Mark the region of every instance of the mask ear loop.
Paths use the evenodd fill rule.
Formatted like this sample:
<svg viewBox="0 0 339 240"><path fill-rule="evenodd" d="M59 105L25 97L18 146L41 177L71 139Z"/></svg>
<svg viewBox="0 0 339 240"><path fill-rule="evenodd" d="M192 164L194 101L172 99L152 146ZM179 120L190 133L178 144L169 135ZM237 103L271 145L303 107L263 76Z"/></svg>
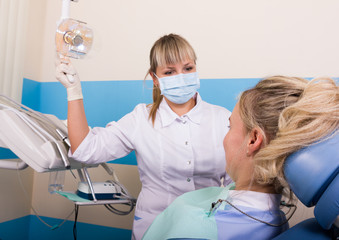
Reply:
<svg viewBox="0 0 339 240"><path fill-rule="evenodd" d="M158 79L160 78L154 73L156 72L153 72L154 76Z"/></svg>
<svg viewBox="0 0 339 240"><path fill-rule="evenodd" d="M155 73L154 71L153 73L156 78L157 78L158 82L158 84L157 85L153 84L155 88L160 88L159 85L160 85L159 78Z"/></svg>
<svg viewBox="0 0 339 240"><path fill-rule="evenodd" d="M144 88L148 90L152 90L156 88L159 88L159 85L154 85L153 80L146 80L146 79L148 76L149 75L152 77L150 72L148 72L145 77L143 83ZM145 82L148 81L152 81L152 83L153 87L147 86L149 85ZM153 73L157 78L158 80L158 76L153 72Z"/></svg>

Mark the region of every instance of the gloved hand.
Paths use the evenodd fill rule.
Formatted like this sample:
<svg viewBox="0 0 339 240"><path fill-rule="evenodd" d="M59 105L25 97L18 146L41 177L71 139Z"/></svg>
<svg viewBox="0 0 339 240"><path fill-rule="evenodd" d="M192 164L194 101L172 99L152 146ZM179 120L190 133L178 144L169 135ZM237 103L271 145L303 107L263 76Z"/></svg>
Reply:
<svg viewBox="0 0 339 240"><path fill-rule="evenodd" d="M56 63L56 79L63 84L63 85L67 90L67 100L70 101L81 99L83 99L82 91L81 86L80 80L76 70L68 58L58 58L57 56Z"/></svg>

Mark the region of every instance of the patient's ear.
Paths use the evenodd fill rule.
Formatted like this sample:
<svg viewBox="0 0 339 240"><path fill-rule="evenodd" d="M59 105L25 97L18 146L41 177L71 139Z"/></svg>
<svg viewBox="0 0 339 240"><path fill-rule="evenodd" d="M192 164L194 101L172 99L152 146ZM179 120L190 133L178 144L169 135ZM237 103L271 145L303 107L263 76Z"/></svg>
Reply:
<svg viewBox="0 0 339 240"><path fill-rule="evenodd" d="M249 134L249 137L247 147L247 155L249 156L253 155L258 151L260 150L264 141L264 136L262 130L256 127L257 128L253 128Z"/></svg>

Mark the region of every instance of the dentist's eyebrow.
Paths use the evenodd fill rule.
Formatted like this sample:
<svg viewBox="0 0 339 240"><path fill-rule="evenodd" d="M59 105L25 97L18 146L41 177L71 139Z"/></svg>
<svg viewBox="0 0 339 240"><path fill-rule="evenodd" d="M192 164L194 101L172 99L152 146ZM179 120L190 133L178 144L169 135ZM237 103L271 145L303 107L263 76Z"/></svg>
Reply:
<svg viewBox="0 0 339 240"><path fill-rule="evenodd" d="M165 70L171 70L175 69L175 67L169 66L168 66L163 69Z"/></svg>

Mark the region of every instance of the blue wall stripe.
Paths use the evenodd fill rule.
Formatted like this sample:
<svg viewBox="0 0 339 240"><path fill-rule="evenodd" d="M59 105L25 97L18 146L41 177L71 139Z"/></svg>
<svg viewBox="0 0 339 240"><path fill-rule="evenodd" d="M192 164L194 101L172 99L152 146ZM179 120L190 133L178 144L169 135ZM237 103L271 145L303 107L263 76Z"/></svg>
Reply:
<svg viewBox="0 0 339 240"><path fill-rule="evenodd" d="M29 215L24 217L1 223L0 226L0 240L39 240L44 239L53 240L57 240L61 239L66 240L73 240L73 229L74 221L67 221L59 228L52 230L41 222L35 215ZM105 240L117 239L122 240L131 240L131 230L121 229L85 223L77 222L77 239L86 240L96 239ZM51 226L60 224L64 220L46 217L40 217ZM78 211L81 213L81 206Z"/></svg>
<svg viewBox="0 0 339 240"><path fill-rule="evenodd" d="M132 80L134 81L90 81L82 82L82 85L86 115L90 126L104 126L111 121L117 121L126 114L133 110L138 103L152 103L152 81ZM39 83L28 79L24 79L24 83L22 103L29 107L44 113L54 114L61 119L67 119L67 98L65 88L58 82L47 82ZM237 96L243 91L255 85L260 80L257 78L246 78L242 79L201 79L201 87L199 91L205 101L228 108L231 111L236 103Z"/></svg>
<svg viewBox="0 0 339 240"><path fill-rule="evenodd" d="M35 110L39 111L40 107L40 95L41 83L32 80L26 79L24 78L23 82L22 99L22 103L27 106Z"/></svg>
<svg viewBox="0 0 339 240"><path fill-rule="evenodd" d="M88 122L91 127L98 126L103 127L111 121L117 121L126 114L132 111L138 103L152 103L152 81L134 80L132 81L90 81L82 82L82 86L84 98L85 109ZM60 82L38 82L28 79L24 79L23 86L22 103L27 106L33 109L41 112L55 115L60 119L67 119L67 100L66 91ZM222 106L232 111L236 103L238 95L243 91L255 85L260 80L257 78L241 78L237 79L201 79L201 87L199 92L204 100L210 103ZM125 157L111 162L115 163L133 165L137 164L134 152ZM10 153L0 149L0 159L5 159L12 155Z"/></svg>
<svg viewBox="0 0 339 240"><path fill-rule="evenodd" d="M222 106L226 108L231 111L232 111L237 101L237 97L238 97L240 93L254 86L261 79L255 78L250 78L242 79L201 79L201 86L199 92L201 95L203 100L212 104Z"/></svg>
<svg viewBox="0 0 339 240"><path fill-rule="evenodd" d="M0 146L0 159L14 159L18 158L12 151L6 148L1 148Z"/></svg>

